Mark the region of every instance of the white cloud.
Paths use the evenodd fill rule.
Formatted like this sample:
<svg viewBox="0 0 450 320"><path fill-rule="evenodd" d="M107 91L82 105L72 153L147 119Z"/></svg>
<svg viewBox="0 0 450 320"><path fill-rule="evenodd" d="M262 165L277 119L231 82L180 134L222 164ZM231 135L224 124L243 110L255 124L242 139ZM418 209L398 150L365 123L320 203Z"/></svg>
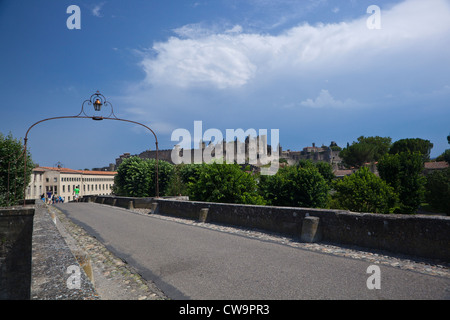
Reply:
<svg viewBox="0 0 450 320"><path fill-rule="evenodd" d="M357 102L351 99L347 99L344 101L337 100L330 94L328 90L322 89L316 99L307 99L301 102L300 105L305 107L316 108L343 108L356 106Z"/></svg>
<svg viewBox="0 0 450 320"><path fill-rule="evenodd" d="M146 74L146 83L152 85L166 85L183 88L198 87L225 89L243 87L255 81L266 81L275 75L285 74L293 77L314 72L339 72L357 67L364 68L371 72L369 66L375 60L388 60L394 55L398 56L411 54L414 50L422 48L433 41L449 34L450 26L450 12L449 3L444 0L423 1L419 0L409 0L388 10L382 9L382 30L369 30L366 25L367 15L362 14L361 18L353 21L334 24L323 24L314 26L306 24L297 26L277 35L246 33L239 25L219 31L215 28L206 28L199 24L186 25L174 31L180 37L173 37L164 42L154 43L152 55L145 57L141 64Z"/></svg>
<svg viewBox="0 0 450 320"><path fill-rule="evenodd" d="M225 33L230 34L235 34L242 33L243 29L242 26L238 25L233 26L231 29L226 30Z"/></svg>
<svg viewBox="0 0 450 320"><path fill-rule="evenodd" d="M191 39L183 40L176 38L172 38L166 43L162 43L156 44L153 48L158 54L157 59L145 58L142 62L142 66L147 75L147 82L154 85L159 84L168 85L172 85L180 87L213 86L221 89L225 88L242 86L248 82L254 74L256 67L239 47L237 43L233 44L232 37L214 36L215 40L209 38L195 40Z"/></svg>
<svg viewBox="0 0 450 320"><path fill-rule="evenodd" d="M104 6L105 2L103 2L99 4L94 6L91 12L92 12L93 15L97 17L101 17L103 16L100 11L101 11L102 7Z"/></svg>

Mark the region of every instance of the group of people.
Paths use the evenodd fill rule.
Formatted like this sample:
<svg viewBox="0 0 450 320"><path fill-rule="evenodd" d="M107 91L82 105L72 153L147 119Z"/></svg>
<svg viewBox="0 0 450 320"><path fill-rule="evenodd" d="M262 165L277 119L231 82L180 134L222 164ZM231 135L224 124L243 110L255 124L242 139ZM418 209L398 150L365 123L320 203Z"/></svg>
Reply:
<svg viewBox="0 0 450 320"><path fill-rule="evenodd" d="M47 204L64 203L65 200L63 196L59 195L59 197L56 193L52 193L54 192L50 190L43 194L41 196L41 200L45 203ZM74 197L74 201L78 202L80 190L78 186L73 190Z"/></svg>
<svg viewBox="0 0 450 320"><path fill-rule="evenodd" d="M60 195L59 196L51 191L49 191L45 194L42 194L41 196L41 200L45 203L49 204L60 203L64 203L64 197Z"/></svg>

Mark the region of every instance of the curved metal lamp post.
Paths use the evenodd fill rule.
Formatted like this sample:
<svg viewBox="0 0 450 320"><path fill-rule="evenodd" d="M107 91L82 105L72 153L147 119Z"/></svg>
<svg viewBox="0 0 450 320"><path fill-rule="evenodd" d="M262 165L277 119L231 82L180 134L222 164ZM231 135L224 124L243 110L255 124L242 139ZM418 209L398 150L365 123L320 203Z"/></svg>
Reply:
<svg viewBox="0 0 450 320"><path fill-rule="evenodd" d="M155 133L152 129L145 125L141 123L135 121L124 119L117 118L113 110L112 104L98 91L90 96L91 97L83 102L80 113L74 116L69 116L53 117L41 120L35 123L29 127L26 133L24 140L24 148L23 152L24 160L24 181L26 180L26 169L27 151L27 147L28 135L31 129L38 124L46 121L59 119L82 118L92 119L97 121L104 120L112 120L128 122L142 126L149 130L153 135L155 139L156 151L156 197L159 197L159 186L158 155L158 142L157 137ZM93 105L95 112L100 112L103 105L104 106L109 106L111 110L110 114L106 117L99 115L91 115L86 114L85 109L85 104L89 105ZM26 190L27 186L25 182L24 183L24 204L25 206Z"/></svg>

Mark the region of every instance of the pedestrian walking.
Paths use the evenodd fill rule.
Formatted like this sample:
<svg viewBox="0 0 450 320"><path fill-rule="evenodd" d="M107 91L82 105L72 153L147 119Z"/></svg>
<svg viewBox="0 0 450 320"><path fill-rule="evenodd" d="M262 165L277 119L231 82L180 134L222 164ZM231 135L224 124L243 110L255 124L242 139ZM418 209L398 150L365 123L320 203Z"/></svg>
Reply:
<svg viewBox="0 0 450 320"><path fill-rule="evenodd" d="M73 190L73 194L75 194L74 198L76 202L78 202L79 194L80 191L79 186L76 186Z"/></svg>
<svg viewBox="0 0 450 320"><path fill-rule="evenodd" d="M48 190L50 191L47 191L47 204L51 204L52 202L52 193L53 195L52 191Z"/></svg>

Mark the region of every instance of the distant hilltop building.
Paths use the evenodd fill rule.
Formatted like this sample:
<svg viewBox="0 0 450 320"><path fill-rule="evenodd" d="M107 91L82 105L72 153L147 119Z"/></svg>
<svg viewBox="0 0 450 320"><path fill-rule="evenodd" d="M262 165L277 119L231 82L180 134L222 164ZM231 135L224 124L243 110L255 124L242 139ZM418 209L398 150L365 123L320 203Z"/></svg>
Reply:
<svg viewBox="0 0 450 320"><path fill-rule="evenodd" d="M162 150L157 151L159 160L163 160L173 164L173 154L179 155L180 157L185 156L190 153L190 159L192 159L192 163L194 163L196 159L196 155L200 154L203 155L207 151L213 158L216 157L216 150L221 150L223 159L227 159L227 151L233 150L233 159L235 159L238 154L243 158L243 162L247 163L251 156L256 156L257 160L259 159L260 143L261 141L261 147L264 148L267 155L272 155L272 146L267 144L267 136L252 137L248 136L243 143L237 138L233 141L226 142L221 141L215 145L207 144L201 140L197 149L184 149L175 144L174 149ZM129 153L125 153L119 156L116 160L115 170L125 159L135 156L145 159L156 159L156 150L148 150L134 156ZM279 154L281 154L281 147L279 147Z"/></svg>
<svg viewBox="0 0 450 320"><path fill-rule="evenodd" d="M302 151L292 151L290 150L282 151L280 155L280 159L286 159L289 166L295 164L301 160L310 160L313 162L317 162L321 161L331 164L334 170L340 169L342 166L342 160L339 156L341 149L333 140L329 146L316 147L315 143L312 143L312 146L304 147Z"/></svg>
<svg viewBox="0 0 450 320"><path fill-rule="evenodd" d="M248 136L243 143L236 138L234 141L226 142L222 141L213 146L202 141L199 144L199 148L195 149L186 149L180 148L177 144L173 149L159 150L158 154L158 158L173 164L172 157L173 151L183 157L186 152L191 154L192 164L194 161L196 152L203 154L204 149L209 148L208 152L211 151L212 158L216 155L214 149L219 148L222 152L223 159L226 159L227 154L227 150L233 150L235 156L238 150L243 157L245 162L248 163L251 156L256 154L259 160L258 151L260 147L259 142L261 141L263 146L267 146L266 151L269 156L272 152L272 146L267 144L267 136L253 137ZM334 170L342 168L342 160L339 155L341 149L333 140L329 146L316 147L314 142L312 146L304 147L302 151L293 151L289 150L283 151L280 145L278 145L279 160L285 159L288 165L293 165L297 163L301 160L310 160L316 163L320 161L330 163ZM156 159L156 150L148 150L138 154L132 155L129 153L125 153L116 158L114 169L111 164L108 170L116 170L123 160L135 156L145 159Z"/></svg>

